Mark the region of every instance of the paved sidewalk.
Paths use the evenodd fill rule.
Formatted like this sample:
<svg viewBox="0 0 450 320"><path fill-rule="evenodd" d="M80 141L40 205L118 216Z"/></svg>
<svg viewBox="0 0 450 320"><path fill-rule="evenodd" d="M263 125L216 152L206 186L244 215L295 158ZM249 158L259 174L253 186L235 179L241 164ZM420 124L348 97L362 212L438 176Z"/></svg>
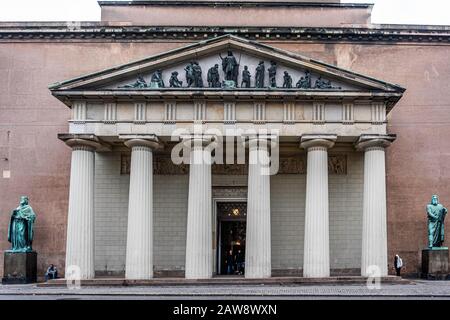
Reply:
<svg viewBox="0 0 450 320"><path fill-rule="evenodd" d="M178 298L234 298L300 298L325 298L330 297L367 298L371 297L386 298L450 298L450 281L427 281L417 280L409 284L382 284L380 289L370 289L363 285L287 285L283 286L263 285L227 286L223 285L213 286L175 286L129 287L83 287L79 289L71 289L64 287L38 287L34 285L0 285L0 299L23 299L27 296L37 297L42 296L49 297L53 296L88 297L94 300L96 296L108 299L141 297Z"/></svg>

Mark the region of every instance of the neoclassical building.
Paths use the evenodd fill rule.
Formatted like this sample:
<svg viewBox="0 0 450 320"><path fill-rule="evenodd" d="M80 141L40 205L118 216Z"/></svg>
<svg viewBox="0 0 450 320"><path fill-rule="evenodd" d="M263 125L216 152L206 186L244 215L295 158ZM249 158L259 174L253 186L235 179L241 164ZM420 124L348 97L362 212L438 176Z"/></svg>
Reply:
<svg viewBox="0 0 450 320"><path fill-rule="evenodd" d="M4 23L0 25L0 70L4 70L0 125L3 179L0 227L5 228L10 210L21 194L27 194L37 214L35 247L39 255L39 268L52 263L84 279L108 276L136 280L157 277L184 277L188 279L206 279L219 276L240 275L250 278L293 276L316 278L344 275L366 276L391 274L393 255L400 252L410 275L420 272L420 252L426 244L425 206L432 193L439 193L443 202L450 198L447 188L448 126L449 27L372 25L370 21L371 4L342 4L337 1L218 1L160 1L102 2L102 21L97 23ZM0 238L3 249L8 247L4 231Z"/></svg>

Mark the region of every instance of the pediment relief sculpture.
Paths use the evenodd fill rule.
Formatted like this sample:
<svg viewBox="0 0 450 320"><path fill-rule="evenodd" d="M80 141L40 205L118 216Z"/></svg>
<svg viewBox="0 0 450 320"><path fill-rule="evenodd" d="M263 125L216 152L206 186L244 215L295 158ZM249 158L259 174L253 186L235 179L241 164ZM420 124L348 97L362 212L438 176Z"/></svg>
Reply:
<svg viewBox="0 0 450 320"><path fill-rule="evenodd" d="M314 87L311 83L312 76L310 70L305 70L300 74L299 79L295 87L293 85L293 77L287 70L283 70L282 85L278 85L277 80L278 65L276 61L270 61L270 65L266 72L265 61L259 61L253 72L256 75L254 83L252 80L252 72L247 64L243 66L243 70L239 78L242 53L239 59L236 59L232 51L228 49L227 56L224 57L219 53L218 57L221 61L221 71L217 62L210 66L203 67L204 64L198 61L191 61L184 67L185 75L185 80L179 80L180 72L172 70L169 81L169 88L195 88L226 89L243 88L247 89L251 88L256 89L290 89L294 88L302 90L309 89L327 90L328 89L341 90L342 86L333 86L330 79L323 79L321 75L315 75L316 80ZM138 75L136 80L124 85L120 85L116 88L123 89L156 89L165 88L162 70L157 70L152 73L150 82L147 82L142 74ZM203 78L202 69L207 70L206 79L206 86Z"/></svg>
<svg viewBox="0 0 450 320"><path fill-rule="evenodd" d="M202 41L135 61L53 84L49 86L53 95L71 108L73 99L99 99L115 99L122 96L128 99L139 96L163 97L173 91L178 91L177 98L191 98L191 91L204 95L221 97L225 91L229 94L246 96L248 91L261 97L280 97L278 91L284 91L286 95L310 98L315 97L325 98L368 99L375 97L389 101L389 107L393 106L401 97L405 89L400 86L347 70L316 60L258 42L240 38L232 35L227 35Z"/></svg>

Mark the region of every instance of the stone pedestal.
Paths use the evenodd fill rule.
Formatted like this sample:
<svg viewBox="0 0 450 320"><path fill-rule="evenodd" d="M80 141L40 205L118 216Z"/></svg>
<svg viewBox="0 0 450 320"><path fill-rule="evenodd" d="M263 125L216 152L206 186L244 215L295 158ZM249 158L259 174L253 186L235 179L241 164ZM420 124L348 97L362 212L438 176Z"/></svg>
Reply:
<svg viewBox="0 0 450 320"><path fill-rule="evenodd" d="M449 248L434 248L432 249L426 249L422 250L422 272L421 277L426 279L433 280L445 280L450 277L449 272Z"/></svg>
<svg viewBox="0 0 450 320"><path fill-rule="evenodd" d="M21 253L11 252L4 252L4 276L2 279L2 284L22 284L33 283L37 282L37 253L33 251L34 252L25 252Z"/></svg>

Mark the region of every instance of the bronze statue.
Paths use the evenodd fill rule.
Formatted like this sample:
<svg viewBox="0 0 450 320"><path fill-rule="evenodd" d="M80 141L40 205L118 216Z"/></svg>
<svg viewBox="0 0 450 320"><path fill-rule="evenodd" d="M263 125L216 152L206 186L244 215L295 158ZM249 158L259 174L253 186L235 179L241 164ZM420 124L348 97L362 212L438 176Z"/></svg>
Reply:
<svg viewBox="0 0 450 320"><path fill-rule="evenodd" d="M160 70L158 70L152 75L151 80L151 87L154 88L163 88L165 87L164 84L162 77L162 71Z"/></svg>
<svg viewBox="0 0 450 320"><path fill-rule="evenodd" d="M33 225L35 221L36 216L31 206L29 206L29 200L27 196L22 196L18 207L12 211L8 231L8 241L12 244L11 250L7 250L10 252L32 252L33 230Z"/></svg>
<svg viewBox="0 0 450 320"><path fill-rule="evenodd" d="M218 64L215 64L214 66L209 69L207 75L208 87L213 88L220 88L221 86L219 74L219 68Z"/></svg>
<svg viewBox="0 0 450 320"><path fill-rule="evenodd" d="M255 82L255 87L258 88L264 88L264 82L265 70L264 61L260 61L256 69Z"/></svg>
<svg viewBox="0 0 450 320"><path fill-rule="evenodd" d="M193 62L192 69L193 67L194 85L194 86L198 88L202 88L203 87L202 70L198 62Z"/></svg>
<svg viewBox="0 0 450 320"><path fill-rule="evenodd" d="M305 77L301 77L299 81L296 83L296 87L299 88L306 89L310 89L311 87L311 75L309 71L307 70L305 73Z"/></svg>
<svg viewBox="0 0 450 320"><path fill-rule="evenodd" d="M315 83L315 88L318 89L341 89L341 87L333 87L330 80L324 80L320 75L319 77Z"/></svg>
<svg viewBox="0 0 450 320"><path fill-rule="evenodd" d="M244 69L242 73L242 78L241 87L244 88L250 88L250 83L251 75L248 69L248 66L244 66Z"/></svg>
<svg viewBox="0 0 450 320"><path fill-rule="evenodd" d="M283 82L283 88L292 88L292 78L287 71L284 71Z"/></svg>
<svg viewBox="0 0 450 320"><path fill-rule="evenodd" d="M134 83L121 86L118 87L120 88L144 88L148 87L148 86L145 80L142 75L138 75L138 77L136 81Z"/></svg>
<svg viewBox="0 0 450 320"><path fill-rule="evenodd" d="M169 80L169 84L171 88L178 88L182 87L183 82L178 79L178 73L179 72L175 71L171 73L171 76Z"/></svg>
<svg viewBox="0 0 450 320"><path fill-rule="evenodd" d="M277 87L276 82L276 75L277 67L276 62L272 61L271 60L271 65L268 69L269 75L269 87L274 88L276 88Z"/></svg>
<svg viewBox="0 0 450 320"><path fill-rule="evenodd" d="M226 57L224 59L219 53L219 56L222 61L222 69L225 75L225 80L228 81L234 81L235 85L237 85L237 80L239 72L239 64L233 54L231 50L229 50Z"/></svg>
<svg viewBox="0 0 450 320"><path fill-rule="evenodd" d="M438 196L433 194L430 205L429 203L426 208L428 220L428 246L430 249L434 247L441 247L444 241L444 223L445 217L448 211L443 205L439 203Z"/></svg>
<svg viewBox="0 0 450 320"><path fill-rule="evenodd" d="M193 69L194 62L190 62L185 68L187 84L188 87L191 87L195 85L194 68Z"/></svg>

